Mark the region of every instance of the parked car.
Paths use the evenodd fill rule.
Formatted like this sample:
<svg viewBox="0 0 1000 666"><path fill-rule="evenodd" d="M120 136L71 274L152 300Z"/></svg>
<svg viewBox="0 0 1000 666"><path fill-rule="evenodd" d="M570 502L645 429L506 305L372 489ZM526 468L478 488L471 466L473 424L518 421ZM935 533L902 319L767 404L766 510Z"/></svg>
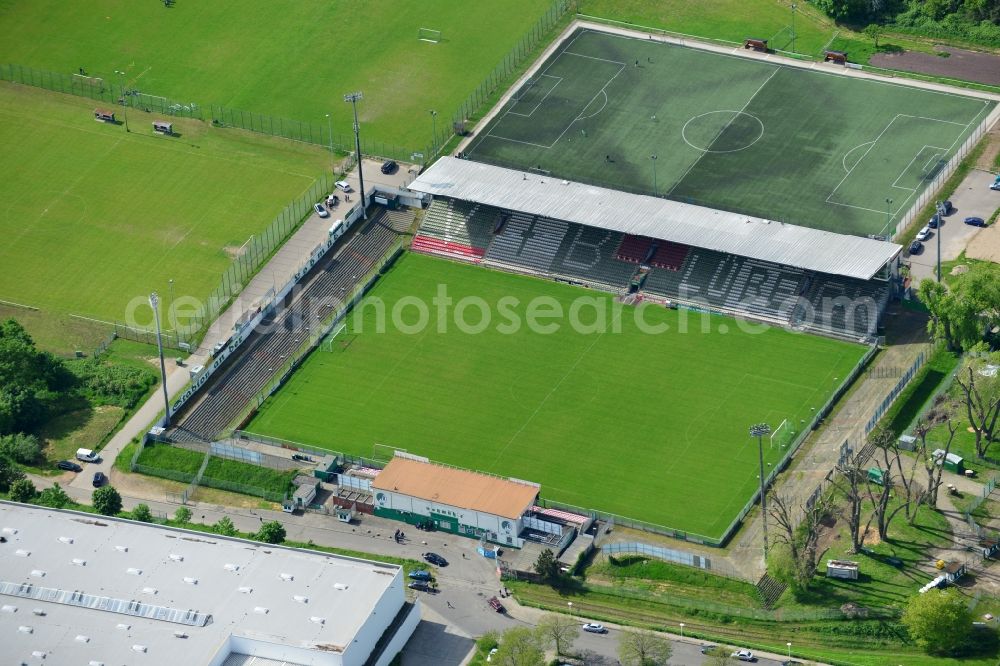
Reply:
<svg viewBox="0 0 1000 666"><path fill-rule="evenodd" d="M432 578L430 572L423 570L416 570L409 573L409 578L417 580L428 581Z"/></svg>
<svg viewBox="0 0 1000 666"><path fill-rule="evenodd" d="M395 173L398 169L398 164L392 160L388 160L382 164L381 168L381 172L386 175Z"/></svg>
<svg viewBox="0 0 1000 666"><path fill-rule="evenodd" d="M314 209L318 216L322 218L328 218L330 215L322 203L314 203Z"/></svg>
<svg viewBox="0 0 1000 666"><path fill-rule="evenodd" d="M802 662L795 660L785 660L781 662L781 666L802 666Z"/></svg>
<svg viewBox="0 0 1000 666"><path fill-rule="evenodd" d="M924 228L936 229L940 226L941 218L939 214L934 214L930 219L926 227Z"/></svg>
<svg viewBox="0 0 1000 666"><path fill-rule="evenodd" d="M737 659L738 661L747 662L756 662L757 659L750 650L741 649L736 651L731 654L731 658Z"/></svg>
<svg viewBox="0 0 1000 666"><path fill-rule="evenodd" d="M59 469L64 470L75 472L81 472L83 467L71 461L64 460L56 463L56 467Z"/></svg>
<svg viewBox="0 0 1000 666"><path fill-rule="evenodd" d="M944 210L944 215L949 215L955 212L955 208L950 200L946 200L942 202L942 206Z"/></svg>
<svg viewBox="0 0 1000 666"><path fill-rule="evenodd" d="M986 224L983 218L979 217L967 217L963 220L965 224L978 227L985 227Z"/></svg>
<svg viewBox="0 0 1000 666"><path fill-rule="evenodd" d="M706 644L701 646L700 650L701 654L709 654L718 648L718 646L714 644Z"/></svg>
<svg viewBox="0 0 1000 666"><path fill-rule="evenodd" d="M424 559L428 562L435 565L440 567L444 567L448 565L447 560L441 556L437 554L432 552L428 552L423 554Z"/></svg>
<svg viewBox="0 0 1000 666"><path fill-rule="evenodd" d="M349 183L343 180L335 182L335 187L343 192L348 193L353 191Z"/></svg>
<svg viewBox="0 0 1000 666"><path fill-rule="evenodd" d="M292 454L291 458L293 461L306 462L315 462L310 456L302 454Z"/></svg>
<svg viewBox="0 0 1000 666"><path fill-rule="evenodd" d="M915 237L917 241L924 241L928 239L932 233L929 225L924 227L919 231Z"/></svg>
<svg viewBox="0 0 1000 666"><path fill-rule="evenodd" d="M98 488L104 485L108 480L107 476L102 472L99 471L94 474L92 483L94 488Z"/></svg>
<svg viewBox="0 0 1000 666"><path fill-rule="evenodd" d="M908 250L910 255L916 255L922 253L923 249L923 244L918 240L914 240L909 246Z"/></svg>
<svg viewBox="0 0 1000 666"><path fill-rule="evenodd" d="M425 592L429 592L430 590L428 583L421 581L415 581L408 584L408 588L412 589Z"/></svg>
<svg viewBox="0 0 1000 666"><path fill-rule="evenodd" d="M597 623L587 623L582 625L582 627L585 632L601 634L607 633L608 629L601 624Z"/></svg>
<svg viewBox="0 0 1000 666"><path fill-rule="evenodd" d="M489 606L498 613L505 613L506 611L505 607L502 604L497 597L494 596L490 598L489 597L488 602Z"/></svg>

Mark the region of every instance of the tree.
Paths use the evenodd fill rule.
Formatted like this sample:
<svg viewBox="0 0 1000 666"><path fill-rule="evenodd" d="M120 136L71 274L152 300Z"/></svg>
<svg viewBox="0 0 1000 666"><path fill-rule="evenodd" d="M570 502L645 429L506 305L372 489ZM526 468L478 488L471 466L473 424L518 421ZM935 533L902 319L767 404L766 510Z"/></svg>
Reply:
<svg viewBox="0 0 1000 666"><path fill-rule="evenodd" d="M30 431L45 418L49 405L58 402L73 385L75 380L62 361L47 352L38 351L29 334L12 318L0 324L0 435Z"/></svg>
<svg viewBox="0 0 1000 666"><path fill-rule="evenodd" d="M932 407L925 416L925 421L919 422L915 430L920 445L917 454L923 462L927 478L927 486L924 496L925 503L931 507L936 507L939 488L942 483L943 464L938 464L938 460L934 457L927 440L927 435L933 424L943 425L948 435L943 447L939 446L943 452L943 456L947 456L950 450L956 434L958 430L951 418L950 408L946 405Z"/></svg>
<svg viewBox="0 0 1000 666"><path fill-rule="evenodd" d="M621 632L618 652L621 663L625 666L665 666L672 653L672 647L670 641L666 638L653 632L644 630L627 630Z"/></svg>
<svg viewBox="0 0 1000 666"><path fill-rule="evenodd" d="M93 491L92 498L93 507L102 515L113 516L117 515L122 509L122 500L118 491L113 487L109 485L98 488Z"/></svg>
<svg viewBox="0 0 1000 666"><path fill-rule="evenodd" d="M282 524L275 520L263 523L258 531L253 538L256 540L272 544L280 544L285 540L286 532Z"/></svg>
<svg viewBox="0 0 1000 666"><path fill-rule="evenodd" d="M966 601L953 587L946 590L933 589L911 597L903 614L902 621L907 628L911 637L928 652L943 654L956 652L965 645L972 629L973 618Z"/></svg>
<svg viewBox="0 0 1000 666"><path fill-rule="evenodd" d="M829 502L826 495L821 494L818 500L811 505L806 504L793 509L791 498L772 491L768 503L768 513L777 528L773 538L776 543L785 544L789 553L789 581L796 590L807 590L812 580L817 564L820 521L829 509ZM795 519L798 514L802 516L801 523L796 523Z"/></svg>
<svg viewBox="0 0 1000 666"><path fill-rule="evenodd" d="M878 50L879 46L879 40L883 32L883 28L880 24L873 23L865 27L863 31L864 35L873 41L875 49Z"/></svg>
<svg viewBox="0 0 1000 666"><path fill-rule="evenodd" d="M8 457L18 463L31 465L43 459L42 444L35 435L22 433L16 433L0 437L0 454Z"/></svg>
<svg viewBox="0 0 1000 666"><path fill-rule="evenodd" d="M12 483L10 487L9 496L10 500L23 503L27 503L34 499L37 493L35 486L28 478L22 478Z"/></svg>
<svg viewBox="0 0 1000 666"><path fill-rule="evenodd" d="M845 495L846 505L843 510L843 516L847 523L851 540L851 552L859 552L862 545L862 534L861 523L862 511L865 498L864 489L864 480L867 476L866 470L856 454L852 454L842 463L837 465L833 484Z"/></svg>
<svg viewBox="0 0 1000 666"><path fill-rule="evenodd" d="M552 550L546 547L539 555L533 566L535 572L546 582L551 584L557 582L560 577L559 565Z"/></svg>
<svg viewBox="0 0 1000 666"><path fill-rule="evenodd" d="M186 523L190 521L192 516L191 510L184 506L180 506L175 512L174 516L174 520L179 523Z"/></svg>
<svg viewBox="0 0 1000 666"><path fill-rule="evenodd" d="M1000 365L1000 354L995 353L986 358L971 358L966 361L963 367L955 376L955 381L961 389L961 401L970 425L974 430L976 454L979 459L984 459L994 439L994 435L1000 413L1000 375L995 368L988 370L988 366Z"/></svg>
<svg viewBox="0 0 1000 666"><path fill-rule="evenodd" d="M133 510L131 514L132 519L140 522L149 523L153 522L153 516L149 506L143 503L139 503Z"/></svg>
<svg viewBox="0 0 1000 666"><path fill-rule="evenodd" d="M580 627L578 623L568 616L557 614L547 614L541 618L538 624L538 628L541 633L554 647L557 655L566 655L579 635Z"/></svg>
<svg viewBox="0 0 1000 666"><path fill-rule="evenodd" d="M704 666L730 666L736 662L731 656L731 652L725 648L720 646L717 646L707 653L706 657L708 658L703 661Z"/></svg>
<svg viewBox="0 0 1000 666"><path fill-rule="evenodd" d="M12 484L17 481L25 478L24 473L12 462L6 458L0 457L0 492L8 492Z"/></svg>
<svg viewBox="0 0 1000 666"><path fill-rule="evenodd" d="M525 627L515 627L504 632L500 640L498 650L490 664L495 663L501 666L544 666L544 653L542 637L538 631Z"/></svg>
<svg viewBox="0 0 1000 666"><path fill-rule="evenodd" d="M52 508L60 509L71 503L71 499L57 482L54 485L41 491L36 502L40 505Z"/></svg>
<svg viewBox="0 0 1000 666"><path fill-rule="evenodd" d="M218 534L225 536L236 536L238 531L232 521L228 516L222 516L213 526L213 531ZM283 530L281 538L277 541L267 541L270 543L280 543L284 538Z"/></svg>

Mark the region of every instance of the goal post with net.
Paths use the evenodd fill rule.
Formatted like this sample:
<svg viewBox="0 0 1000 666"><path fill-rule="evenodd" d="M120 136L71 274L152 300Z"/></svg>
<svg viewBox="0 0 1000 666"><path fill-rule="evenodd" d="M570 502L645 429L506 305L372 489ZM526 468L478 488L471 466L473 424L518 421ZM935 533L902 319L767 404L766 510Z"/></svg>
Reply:
<svg viewBox="0 0 1000 666"><path fill-rule="evenodd" d="M441 32L442 31L428 28L418 28L418 40L437 44L441 39Z"/></svg>

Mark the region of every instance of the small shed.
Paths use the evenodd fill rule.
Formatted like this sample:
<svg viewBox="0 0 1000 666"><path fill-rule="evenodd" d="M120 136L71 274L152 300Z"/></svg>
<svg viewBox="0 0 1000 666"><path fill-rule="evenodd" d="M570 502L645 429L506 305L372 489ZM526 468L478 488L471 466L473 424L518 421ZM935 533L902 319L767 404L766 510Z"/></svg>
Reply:
<svg viewBox="0 0 1000 666"><path fill-rule="evenodd" d="M868 480L879 485L883 485L884 481L884 470L877 467L869 468L867 472Z"/></svg>
<svg viewBox="0 0 1000 666"><path fill-rule="evenodd" d="M984 558L990 558L1000 550L1000 540L996 537L981 537L978 542L978 545Z"/></svg>
<svg viewBox="0 0 1000 666"><path fill-rule="evenodd" d="M824 53L824 62L832 62L836 64L847 65L847 52L832 50L826 50Z"/></svg>
<svg viewBox="0 0 1000 666"><path fill-rule="evenodd" d="M903 450L910 451L914 451L917 446L917 438L911 435L901 435L898 439L899 448Z"/></svg>
<svg viewBox="0 0 1000 666"><path fill-rule="evenodd" d="M760 52L768 52L768 40L756 38L746 38L744 41L744 49L751 49Z"/></svg>
<svg viewBox="0 0 1000 666"><path fill-rule="evenodd" d="M832 578L837 578L851 580L858 580L859 566L857 561L834 560L827 560L827 577Z"/></svg>
<svg viewBox="0 0 1000 666"><path fill-rule="evenodd" d="M94 117L96 121L103 122L116 122L115 111L107 109L97 108L94 111Z"/></svg>
<svg viewBox="0 0 1000 666"><path fill-rule="evenodd" d="M954 453L945 454L944 450L940 449L936 449L932 454L933 459L940 465L943 457L943 466L945 470L953 472L957 474L964 474L964 459L960 456Z"/></svg>
<svg viewBox="0 0 1000 666"><path fill-rule="evenodd" d="M172 123L167 121L159 120L154 120L152 124L154 132L161 133L167 135L173 135Z"/></svg>
<svg viewBox="0 0 1000 666"><path fill-rule="evenodd" d="M945 578L945 583L954 583L965 575L966 571L966 564L958 562L951 561L946 563L942 571Z"/></svg>

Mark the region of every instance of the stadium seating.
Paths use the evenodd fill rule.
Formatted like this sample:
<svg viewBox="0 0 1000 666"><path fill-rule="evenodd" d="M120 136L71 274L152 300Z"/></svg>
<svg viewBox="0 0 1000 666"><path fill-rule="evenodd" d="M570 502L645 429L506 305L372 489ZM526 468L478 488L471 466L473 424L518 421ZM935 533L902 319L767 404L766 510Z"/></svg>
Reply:
<svg viewBox="0 0 1000 666"><path fill-rule="evenodd" d="M654 240L648 237L631 235L624 236L616 254L617 258L622 261L640 264L646 263L653 251L653 246Z"/></svg>
<svg viewBox="0 0 1000 666"><path fill-rule="evenodd" d="M494 237L485 254L485 263L509 269L548 272L568 230L569 223L513 212L499 234Z"/></svg>
<svg viewBox="0 0 1000 666"><path fill-rule="evenodd" d="M319 263L300 281L301 291L291 293L244 343L239 354L229 359L212 377L197 399L189 403L175 417L175 426L167 435L177 441L212 441L237 418L249 402L271 381L274 374L310 335L310 329L324 319L348 297L377 261L384 256L398 236L384 210L379 210L359 232L348 236L346 244Z"/></svg>
<svg viewBox="0 0 1000 666"><path fill-rule="evenodd" d="M688 246L667 241L658 241L656 243L656 248L653 256L649 259L649 263L656 267L675 271L679 271L685 260L690 249Z"/></svg>
<svg viewBox="0 0 1000 666"><path fill-rule="evenodd" d="M499 213L497 209L461 201L440 198L434 200L426 212L425 218L413 242L412 249L416 251L444 256L450 258L477 262L481 260L489 244Z"/></svg>
<svg viewBox="0 0 1000 666"><path fill-rule="evenodd" d="M884 308L889 296L888 283L878 280L865 281L824 274L815 274L799 306L793 314L792 324L817 331L856 337L866 337L875 334L879 312Z"/></svg>
<svg viewBox="0 0 1000 666"><path fill-rule="evenodd" d="M553 275L599 288L622 292L628 285L636 271L635 266L616 260L615 250L621 243L623 237L621 233L571 223L560 248L551 263L551 271Z"/></svg>

